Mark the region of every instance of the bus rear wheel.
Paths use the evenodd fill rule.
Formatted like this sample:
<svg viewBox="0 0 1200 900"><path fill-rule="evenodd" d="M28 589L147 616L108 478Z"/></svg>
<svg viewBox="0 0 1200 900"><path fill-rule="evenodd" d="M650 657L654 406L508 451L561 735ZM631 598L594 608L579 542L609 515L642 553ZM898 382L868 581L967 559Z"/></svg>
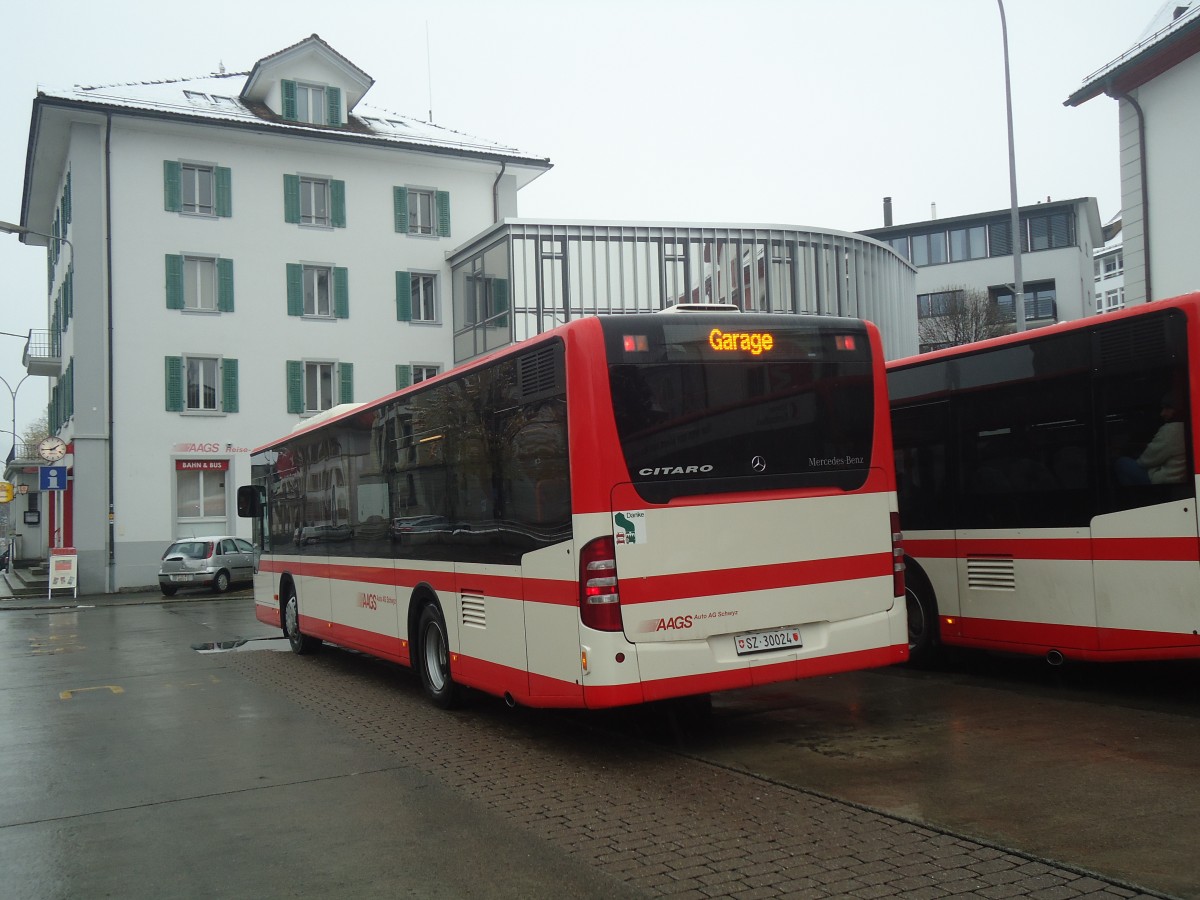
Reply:
<svg viewBox="0 0 1200 900"><path fill-rule="evenodd" d="M319 650L322 644L321 640L304 634L300 631L298 609L298 601L294 586L288 586L283 602L283 629L293 652L299 655L305 655L313 653Z"/></svg>
<svg viewBox="0 0 1200 900"><path fill-rule="evenodd" d="M432 703L442 709L448 709L456 706L459 699L458 687L453 681L444 618L438 604L429 601L422 609L418 622L416 647L418 652L417 666L423 690Z"/></svg>
<svg viewBox="0 0 1200 900"><path fill-rule="evenodd" d="M918 666L930 663L935 657L938 645L937 636L937 613L936 604L930 587L923 579L908 578L905 587L908 637L909 662Z"/></svg>

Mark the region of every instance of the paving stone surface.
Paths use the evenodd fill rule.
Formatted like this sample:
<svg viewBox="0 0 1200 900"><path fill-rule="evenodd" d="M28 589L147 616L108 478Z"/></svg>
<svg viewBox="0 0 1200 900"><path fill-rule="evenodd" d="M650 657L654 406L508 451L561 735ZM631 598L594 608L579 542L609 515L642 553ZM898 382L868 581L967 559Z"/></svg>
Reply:
<svg viewBox="0 0 1200 900"><path fill-rule="evenodd" d="M683 898L919 898L966 897L1055 899L1165 897L1070 867L1068 863L1045 861L686 757L590 726L586 715L506 709L491 699L470 700L464 709L445 712L426 703L410 671L336 649L309 658L269 651L230 654L230 663L247 678L280 689L302 707L338 725L342 730L508 817L518 842L521 830L538 836L648 896Z"/></svg>

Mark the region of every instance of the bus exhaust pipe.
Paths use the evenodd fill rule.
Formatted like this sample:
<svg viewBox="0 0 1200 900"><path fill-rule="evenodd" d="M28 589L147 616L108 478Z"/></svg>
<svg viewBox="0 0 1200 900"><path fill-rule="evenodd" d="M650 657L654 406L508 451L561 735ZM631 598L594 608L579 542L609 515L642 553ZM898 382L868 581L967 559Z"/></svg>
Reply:
<svg viewBox="0 0 1200 900"><path fill-rule="evenodd" d="M516 699L508 692L504 692L503 699L508 708L512 709L516 708L517 704Z"/></svg>
<svg viewBox="0 0 1200 900"><path fill-rule="evenodd" d="M1046 655L1046 662L1053 667L1060 667L1064 662L1064 657L1060 651L1056 650L1049 650Z"/></svg>

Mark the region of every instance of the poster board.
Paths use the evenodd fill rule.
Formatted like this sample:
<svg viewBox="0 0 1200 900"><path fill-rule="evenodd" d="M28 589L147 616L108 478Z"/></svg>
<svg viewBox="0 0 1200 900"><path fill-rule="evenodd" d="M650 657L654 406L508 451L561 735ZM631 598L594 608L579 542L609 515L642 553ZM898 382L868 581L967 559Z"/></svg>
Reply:
<svg viewBox="0 0 1200 900"><path fill-rule="evenodd" d="M55 591L70 590L73 596L77 598L77 555L75 548L50 548L48 598L52 596Z"/></svg>

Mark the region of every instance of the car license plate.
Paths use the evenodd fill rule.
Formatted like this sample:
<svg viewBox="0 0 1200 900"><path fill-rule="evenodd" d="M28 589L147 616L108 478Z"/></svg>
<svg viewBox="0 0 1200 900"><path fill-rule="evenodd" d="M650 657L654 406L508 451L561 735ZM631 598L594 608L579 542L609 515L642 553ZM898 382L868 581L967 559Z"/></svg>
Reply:
<svg viewBox="0 0 1200 900"><path fill-rule="evenodd" d="M741 634L734 637L736 652L738 656L768 651L803 646L800 632L798 628L791 628Z"/></svg>
<svg viewBox="0 0 1200 900"><path fill-rule="evenodd" d="M170 579L174 582L191 582L194 577L190 574L173 574Z"/></svg>

